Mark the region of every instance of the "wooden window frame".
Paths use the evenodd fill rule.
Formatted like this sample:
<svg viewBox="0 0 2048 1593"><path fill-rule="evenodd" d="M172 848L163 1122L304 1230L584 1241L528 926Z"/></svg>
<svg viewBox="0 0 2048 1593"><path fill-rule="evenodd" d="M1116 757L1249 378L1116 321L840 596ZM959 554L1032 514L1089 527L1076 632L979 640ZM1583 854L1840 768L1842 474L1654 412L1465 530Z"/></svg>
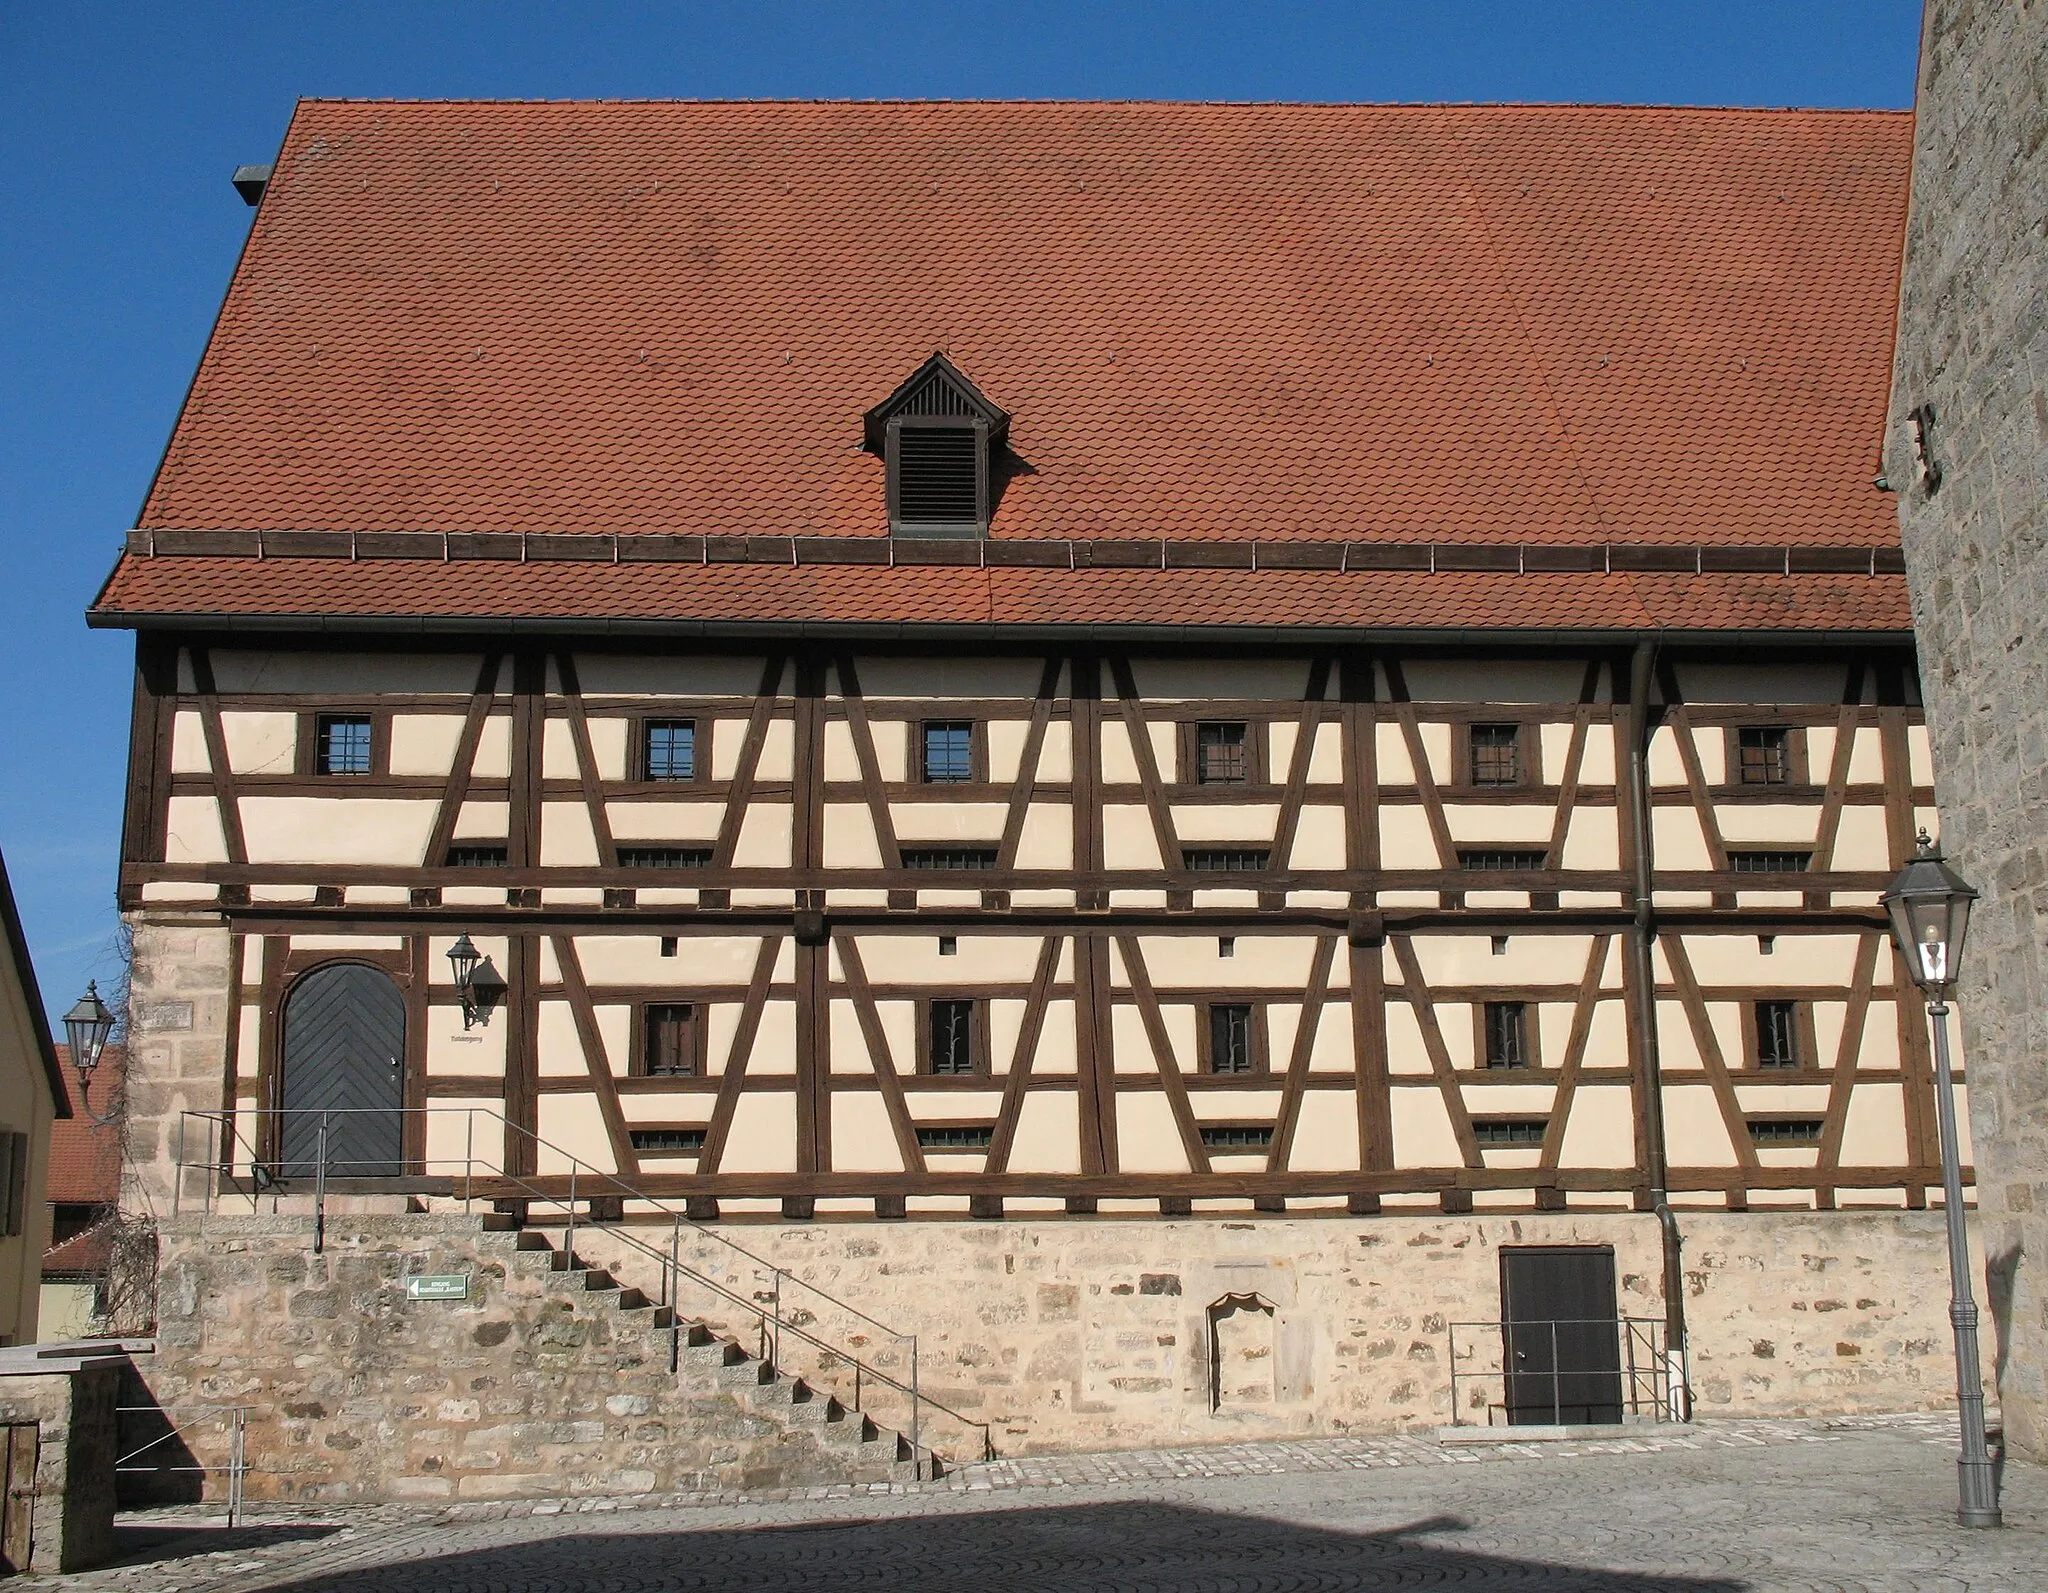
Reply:
<svg viewBox="0 0 2048 1593"><path fill-rule="evenodd" d="M1176 784L1182 787L1207 791L1239 791L1270 787L1273 783L1269 755L1268 720L1248 717L1203 716L1178 721L1176 725ZM1201 781L1199 741L1201 728L1215 725L1240 725L1244 728L1245 779L1241 781Z"/></svg>
<svg viewBox="0 0 2048 1593"><path fill-rule="evenodd" d="M706 1077L708 1016L706 1003L699 998L678 995L635 1001L632 1006L632 1034L628 1076L639 1079L667 1080L701 1080ZM692 1009L689 1043L690 1071L683 1073L658 1073L650 1071L648 1049L650 1008L686 1006ZM632 1124L636 1128L660 1125Z"/></svg>
<svg viewBox="0 0 2048 1593"><path fill-rule="evenodd" d="M1454 781L1459 788L1480 791L1530 790L1541 785L1540 753L1541 735L1530 733L1533 727L1525 721L1496 717L1462 721L1455 727L1461 732L1454 737ZM1477 762L1473 741L1479 729L1510 728L1514 734L1513 748L1515 775L1512 780L1480 782L1476 776Z"/></svg>
<svg viewBox="0 0 2048 1593"><path fill-rule="evenodd" d="M989 784L986 724L981 718L961 716L932 716L915 719L915 734L910 739L910 783L920 786L958 788ZM969 777L965 780L934 779L929 776L926 755L926 739L929 728L966 724L969 730Z"/></svg>
<svg viewBox="0 0 2048 1593"><path fill-rule="evenodd" d="M1256 1000L1214 1000L1197 1003L1197 1052L1199 1072L1203 1077L1221 1079L1241 1079L1270 1076L1270 1061L1266 1004ZM1244 1007L1249 1009L1250 1067L1246 1070L1219 1071L1215 1064L1212 1011L1221 1007Z"/></svg>
<svg viewBox="0 0 2048 1593"><path fill-rule="evenodd" d="M628 742L627 778L629 783L659 788L688 787L705 783L709 764L710 722L696 714L649 712L632 718ZM685 779L655 778L649 772L650 728L657 723L687 723L692 729L692 774Z"/></svg>
<svg viewBox="0 0 2048 1593"><path fill-rule="evenodd" d="M343 782L385 778L389 775L392 709L367 707L330 707L303 711L298 714L294 764L294 774L305 778ZM326 774L319 770L320 721L334 719L368 719L371 731L370 768L362 773Z"/></svg>
<svg viewBox="0 0 2048 1593"><path fill-rule="evenodd" d="M992 1075L989 1047L987 1001L977 997L937 994L919 998L917 1002L917 1071L922 1078L943 1080L970 1078L986 1078ZM967 1073L934 1071L931 1044L931 1011L934 1004L943 1001L965 1001L970 1007L970 1069Z"/></svg>
<svg viewBox="0 0 2048 1593"><path fill-rule="evenodd" d="M1475 1140L1480 1150L1510 1150L1523 1151L1541 1148L1551 1120L1548 1113L1540 1116L1529 1114L1478 1114L1472 1118ZM1518 1129L1525 1131L1536 1129L1534 1137L1494 1140L1482 1137L1481 1130L1491 1132L1496 1129L1504 1131Z"/></svg>
<svg viewBox="0 0 2048 1593"><path fill-rule="evenodd" d="M701 1156L708 1129L706 1125L693 1123L648 1123L634 1122L627 1125L627 1139L637 1155L661 1159L676 1159ZM700 1136L698 1147L691 1149L671 1149L644 1147L634 1143L634 1135L655 1133L692 1133Z"/></svg>
<svg viewBox="0 0 2048 1593"><path fill-rule="evenodd" d="M509 839L493 837L457 837L450 840L442 855L432 866L444 869L456 869L464 872L487 873L492 869L510 867ZM466 847L478 848L493 847L505 852L505 861L493 864L456 864L449 861L456 849Z"/></svg>
<svg viewBox="0 0 2048 1593"><path fill-rule="evenodd" d="M1209 1153L1216 1156L1265 1156L1269 1151L1276 1131L1271 1123L1231 1120L1204 1120L1197 1125L1197 1137ZM1234 1133L1264 1134L1264 1142L1239 1145L1218 1143L1211 1140L1210 1134Z"/></svg>
<svg viewBox="0 0 2048 1593"><path fill-rule="evenodd" d="M1810 784L1807 726L1787 723L1749 721L1724 725L1724 788L1741 791L1788 791ZM1745 730L1782 730L1786 736L1786 779L1781 782L1750 782L1742 778L1740 735Z"/></svg>
<svg viewBox="0 0 2048 1593"><path fill-rule="evenodd" d="M1539 1003L1521 996L1502 996L1473 1002L1475 1068L1486 1074L1529 1073L1541 1069ZM1495 1008L1512 1006L1521 1010L1523 1060L1517 1064L1496 1064L1490 1060L1488 1015Z"/></svg>
<svg viewBox="0 0 2048 1593"><path fill-rule="evenodd" d="M992 513L991 450L991 426L985 420L954 415L941 416L895 415L887 421L884 446L887 514L891 534L896 537L938 540L986 538ZM976 516L973 522L907 522L901 517L900 490L901 433L910 428L972 431L976 450Z"/></svg>
<svg viewBox="0 0 2048 1593"><path fill-rule="evenodd" d="M1745 1130L1753 1147L1760 1150L1814 1150L1821 1144L1826 1135L1825 1116L1807 1112L1753 1112L1744 1114ZM1754 1129L1758 1124L1796 1124L1815 1124L1812 1137L1791 1141L1768 1142L1757 1138Z"/></svg>
<svg viewBox="0 0 2048 1593"><path fill-rule="evenodd" d="M990 1148L997 1125L986 1118L970 1120L942 1120L920 1121L914 1125L913 1133L922 1151L929 1155L984 1155ZM928 1133L965 1133L983 1136L985 1142L979 1145L959 1146L927 1144L924 1137ZM962 1075L939 1075L957 1077Z"/></svg>
<svg viewBox="0 0 2048 1593"><path fill-rule="evenodd" d="M1783 996L1759 996L1744 1001L1745 1021L1743 1028L1744 1064L1746 1070L1777 1076L1814 1070L1818 1065L1817 1032L1812 1002ZM1759 1007L1772 1004L1782 1004L1793 1008L1793 1031L1797 1057L1791 1065L1777 1064L1765 1065L1762 1060L1758 1022Z"/></svg>

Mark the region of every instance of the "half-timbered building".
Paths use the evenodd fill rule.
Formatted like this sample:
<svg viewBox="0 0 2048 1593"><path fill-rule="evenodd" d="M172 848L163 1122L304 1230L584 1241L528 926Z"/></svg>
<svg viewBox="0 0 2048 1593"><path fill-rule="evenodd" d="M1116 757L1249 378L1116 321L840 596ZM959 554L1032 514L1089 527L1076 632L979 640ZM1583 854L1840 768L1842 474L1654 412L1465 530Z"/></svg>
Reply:
<svg viewBox="0 0 2048 1593"><path fill-rule="evenodd" d="M1875 902L1933 801L1894 512L1877 474L1911 133L1903 115L1702 110L1017 104L302 104L265 179L245 251L149 497L90 618L138 636L121 903L137 933L132 1138L149 1188L209 1161L216 1185L448 1200L614 1177L637 1194L797 1244L1037 1246L1113 1244L1147 1295L1202 1231L1281 1271L1390 1236L1376 1287L1427 1289L1403 1246L1620 1246L1627 1310L1676 1318L1686 1285L1789 1291L1831 1245L1882 1272L1939 1183L1924 1032ZM1334 1303L1286 1327L1264 1400L1309 1411L1368 1360ZM1728 1403L1878 1399L1845 1356L1869 1327L1729 1375ZM1420 1309L1491 1321L1505 1310L1490 1280ZM1069 1398L1152 1431L1084 1368ZM1001 1268L963 1310L999 1341ZM1444 1411L1428 1377L1373 1410ZM895 1309L945 1313L930 1267ZM1281 1285L1208 1289L1271 1315ZM641 1209L610 1194L583 1199L585 1221ZM1910 1313L1917 1283L1868 1286Z"/></svg>

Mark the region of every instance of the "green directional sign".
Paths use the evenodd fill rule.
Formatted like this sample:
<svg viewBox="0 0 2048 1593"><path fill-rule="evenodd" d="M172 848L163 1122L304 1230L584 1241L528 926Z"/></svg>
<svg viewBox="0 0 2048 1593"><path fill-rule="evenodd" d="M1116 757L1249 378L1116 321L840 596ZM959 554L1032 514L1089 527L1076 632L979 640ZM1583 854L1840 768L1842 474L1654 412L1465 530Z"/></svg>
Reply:
<svg viewBox="0 0 2048 1593"><path fill-rule="evenodd" d="M407 1299L415 1300L466 1300L468 1296L469 1275L465 1274L416 1275L405 1277Z"/></svg>

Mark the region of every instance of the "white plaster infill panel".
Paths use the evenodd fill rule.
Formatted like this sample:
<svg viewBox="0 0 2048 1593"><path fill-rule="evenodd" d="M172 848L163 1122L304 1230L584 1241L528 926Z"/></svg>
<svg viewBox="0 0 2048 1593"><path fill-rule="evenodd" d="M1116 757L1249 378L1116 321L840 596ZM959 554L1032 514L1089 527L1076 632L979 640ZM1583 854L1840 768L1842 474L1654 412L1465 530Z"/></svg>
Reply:
<svg viewBox="0 0 2048 1593"><path fill-rule="evenodd" d="M426 776L445 776L451 772L464 725L463 717L453 714L398 713L391 718L389 768L393 775Z"/></svg>
<svg viewBox="0 0 2048 1593"><path fill-rule="evenodd" d="M226 849L218 805L211 796L172 796L168 802L165 851L166 862L174 863L213 863L226 861Z"/></svg>
<svg viewBox="0 0 2048 1593"><path fill-rule="evenodd" d="M292 774L295 764L298 716L292 713L222 711L221 722L230 768L237 774ZM393 773L407 772L394 767Z"/></svg>
<svg viewBox="0 0 2048 1593"><path fill-rule="evenodd" d="M244 797L239 806L250 863L388 864L411 867L419 864L438 809L437 801L365 797L276 797Z"/></svg>
<svg viewBox="0 0 2048 1593"><path fill-rule="evenodd" d="M615 839L623 841L660 841L711 842L717 838L725 812L725 805L715 802L634 801L607 803L607 817Z"/></svg>

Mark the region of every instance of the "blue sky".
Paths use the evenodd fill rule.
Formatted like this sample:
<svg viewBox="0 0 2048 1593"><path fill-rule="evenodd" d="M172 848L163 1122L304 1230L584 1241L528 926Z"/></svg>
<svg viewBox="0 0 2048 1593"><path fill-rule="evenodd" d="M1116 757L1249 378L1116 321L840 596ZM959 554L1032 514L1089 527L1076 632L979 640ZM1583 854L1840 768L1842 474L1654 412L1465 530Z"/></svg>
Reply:
<svg viewBox="0 0 2048 1593"><path fill-rule="evenodd" d="M814 0L810 3L589 0L352 0L346 5L79 0L0 5L0 492L0 649L9 688L0 694L0 837L49 1007L61 1012L89 977L113 971L113 900L132 649L126 634L88 633L81 617L144 496L251 217L227 183L234 164L270 160L296 97L1066 97L1361 101L1574 101L1904 107L1912 101L1919 0L1514 0L1350 0L1350 4L1203 3L1198 0Z"/></svg>

